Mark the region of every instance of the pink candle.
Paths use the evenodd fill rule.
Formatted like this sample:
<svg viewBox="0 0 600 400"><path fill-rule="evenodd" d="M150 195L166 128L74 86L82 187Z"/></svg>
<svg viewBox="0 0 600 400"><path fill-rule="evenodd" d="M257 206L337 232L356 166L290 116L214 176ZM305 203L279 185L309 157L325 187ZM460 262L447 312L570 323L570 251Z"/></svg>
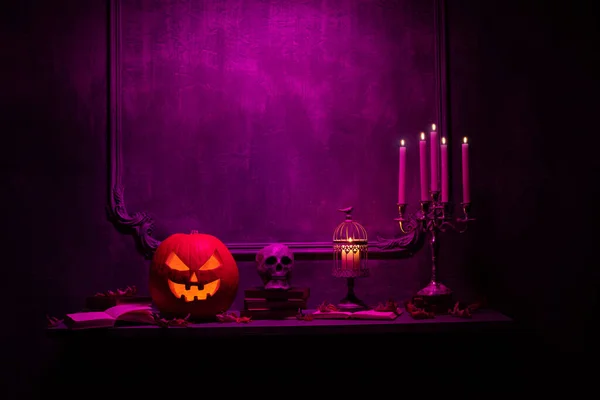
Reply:
<svg viewBox="0 0 600 400"><path fill-rule="evenodd" d="M449 182L448 159L448 153L446 139L447 138L443 137L441 139L441 147L440 145L441 153L441 201L445 203L448 202L449 194Z"/></svg>
<svg viewBox="0 0 600 400"><path fill-rule="evenodd" d="M351 244L353 239L349 239L349 246L343 246L341 252L341 257L342 269L347 270L360 270L360 250L353 248Z"/></svg>
<svg viewBox="0 0 600 400"><path fill-rule="evenodd" d="M405 141L401 139L399 150L399 176L398 199L398 204L406 204L405 191L406 183L405 185L406 179L406 152Z"/></svg>
<svg viewBox="0 0 600 400"><path fill-rule="evenodd" d="M429 201L429 195L427 183L427 166L426 149L427 143L425 139L425 133L421 132L420 137L419 147L420 163L420 201Z"/></svg>
<svg viewBox="0 0 600 400"><path fill-rule="evenodd" d="M431 191L435 192L439 191L439 144L438 133L436 130L436 125L432 123L432 129L430 133L430 153L431 175Z"/></svg>
<svg viewBox="0 0 600 400"><path fill-rule="evenodd" d="M471 203L470 194L469 168L469 145L466 137L464 136L462 146L462 181L463 203Z"/></svg>

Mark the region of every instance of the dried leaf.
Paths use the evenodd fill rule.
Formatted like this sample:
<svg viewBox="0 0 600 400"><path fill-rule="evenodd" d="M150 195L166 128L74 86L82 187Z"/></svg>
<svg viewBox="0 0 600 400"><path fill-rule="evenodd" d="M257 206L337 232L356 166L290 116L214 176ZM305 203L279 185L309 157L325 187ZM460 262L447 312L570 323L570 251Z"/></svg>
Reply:
<svg viewBox="0 0 600 400"><path fill-rule="evenodd" d="M410 313L411 317L418 320L425 319L431 319L435 317L435 314L432 312L428 312L424 310L420 309Z"/></svg>
<svg viewBox="0 0 600 400"><path fill-rule="evenodd" d="M233 312L223 312L219 314L218 313L216 317L219 322L237 322L237 321L240 317L237 313Z"/></svg>
<svg viewBox="0 0 600 400"><path fill-rule="evenodd" d="M472 316L471 310L468 306L463 309L460 308L460 302L457 301L454 306L452 310L448 310L448 313L452 316L462 318L471 318Z"/></svg>
<svg viewBox="0 0 600 400"><path fill-rule="evenodd" d="M339 311L339 308L333 304L329 303L326 301L325 301L321 303L317 308L318 311L323 313L330 312L334 312Z"/></svg>
<svg viewBox="0 0 600 400"><path fill-rule="evenodd" d="M108 290L104 293L97 292L94 296L102 296L106 297L113 296L132 296L136 294L137 292L137 287L134 285L130 286L127 286L125 289L119 288L114 291L112 290Z"/></svg>
<svg viewBox="0 0 600 400"><path fill-rule="evenodd" d="M298 313L296 315L296 319L298 320L311 321L314 319L313 315L309 313L307 314L303 313L302 309L298 309Z"/></svg>
<svg viewBox="0 0 600 400"><path fill-rule="evenodd" d="M405 301L405 308L406 310L413 319L431 319L435 317L435 313L426 311L423 309L419 308L412 303L411 301L407 301L406 303Z"/></svg>
<svg viewBox="0 0 600 400"><path fill-rule="evenodd" d="M486 301L485 299L481 299L467 306L467 309L472 312L486 307Z"/></svg>
<svg viewBox="0 0 600 400"><path fill-rule="evenodd" d="M166 328L173 326L179 327L188 326L189 322L188 320L190 316L190 314L189 314L184 318L178 318L168 319L160 317L160 315L156 314L152 314L157 326L161 327Z"/></svg>
<svg viewBox="0 0 600 400"><path fill-rule="evenodd" d="M242 317L236 313L234 312L223 312L219 314L218 313L216 317L219 322L230 322L243 323L247 323L251 321L251 317Z"/></svg>
<svg viewBox="0 0 600 400"><path fill-rule="evenodd" d="M388 311L396 312L397 314L398 305L399 304L392 299L388 299L385 304L381 303L374 307L374 311L385 312L390 312Z"/></svg>
<svg viewBox="0 0 600 400"><path fill-rule="evenodd" d="M51 328L60 325L63 321L63 319L58 319L58 318L47 315L46 314L47 323L47 327Z"/></svg>

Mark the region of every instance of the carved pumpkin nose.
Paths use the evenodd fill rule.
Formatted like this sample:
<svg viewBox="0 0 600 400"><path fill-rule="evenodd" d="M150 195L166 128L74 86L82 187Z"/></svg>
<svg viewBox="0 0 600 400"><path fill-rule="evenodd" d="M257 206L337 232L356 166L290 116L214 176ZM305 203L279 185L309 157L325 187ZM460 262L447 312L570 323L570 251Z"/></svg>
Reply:
<svg viewBox="0 0 600 400"><path fill-rule="evenodd" d="M190 283L198 283L198 279L196 273L197 272L192 272L191 278L190 279Z"/></svg>

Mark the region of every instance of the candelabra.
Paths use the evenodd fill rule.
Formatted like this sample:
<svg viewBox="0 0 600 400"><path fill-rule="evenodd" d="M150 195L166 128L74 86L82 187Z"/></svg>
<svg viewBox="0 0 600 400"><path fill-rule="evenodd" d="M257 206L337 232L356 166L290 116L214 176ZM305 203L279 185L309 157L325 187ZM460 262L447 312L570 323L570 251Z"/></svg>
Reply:
<svg viewBox="0 0 600 400"><path fill-rule="evenodd" d="M439 233L451 230L460 233L464 233L467 229L468 222L475 220L469 216L471 203L461 203L461 206L463 214L462 218L454 218L452 214L452 208L449 203L440 201L440 191L430 191L431 199L427 201L420 201L420 209L413 215L409 216L405 216L407 204L398 204L399 217L395 219L399 224L401 232L405 234L411 233L413 230L418 229L429 235L429 241L431 253L431 280L426 286L417 292L417 296L421 298L424 306L434 308L440 308L443 312L445 307L451 303L452 295L452 290L437 280L437 267L439 247L439 241L438 237Z"/></svg>

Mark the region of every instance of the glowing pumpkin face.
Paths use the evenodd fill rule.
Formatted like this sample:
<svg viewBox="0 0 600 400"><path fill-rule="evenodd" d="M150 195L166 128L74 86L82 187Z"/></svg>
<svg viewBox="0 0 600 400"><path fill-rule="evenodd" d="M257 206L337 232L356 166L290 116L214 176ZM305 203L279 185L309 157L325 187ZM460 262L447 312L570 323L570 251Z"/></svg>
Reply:
<svg viewBox="0 0 600 400"><path fill-rule="evenodd" d="M151 263L149 284L150 288L150 294L156 307L165 315L182 317L190 314L191 318L198 319L212 319L219 313L227 311L233 302L237 293L239 281L239 274L236 262L228 249L220 240L213 236L194 231L190 234L175 234L169 237L158 246Z"/></svg>

